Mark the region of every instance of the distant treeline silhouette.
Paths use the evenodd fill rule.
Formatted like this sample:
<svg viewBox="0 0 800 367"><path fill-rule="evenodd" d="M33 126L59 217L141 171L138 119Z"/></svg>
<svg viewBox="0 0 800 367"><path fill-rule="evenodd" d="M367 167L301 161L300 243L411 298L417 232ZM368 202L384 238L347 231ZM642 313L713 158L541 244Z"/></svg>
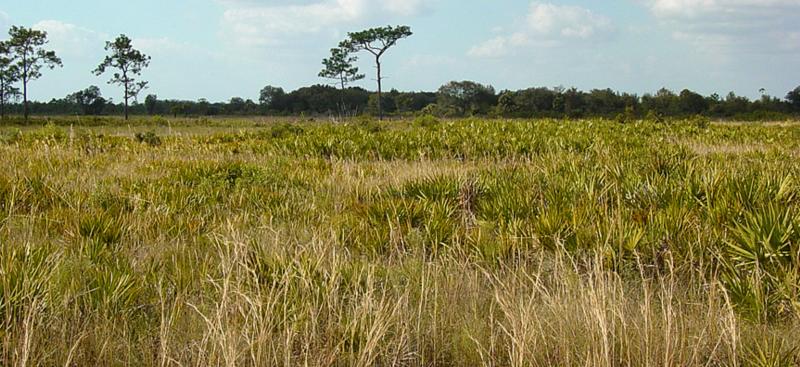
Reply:
<svg viewBox="0 0 800 367"><path fill-rule="evenodd" d="M619 118L674 117L701 115L713 118L755 120L790 118L800 113L800 87L790 92L782 99L766 95L759 99L754 100L731 93L723 97L718 95L704 96L688 90L676 93L666 89L640 96L603 89L581 91L574 88L532 88L514 91L502 91L498 93L491 86L466 81L448 83L435 92L403 92L392 90L381 95L382 112L390 116L403 116L425 114L447 117L482 116L521 118L550 117L584 118L593 117ZM297 115L379 115L376 93L357 87L341 90L329 85L313 85L286 93L282 88L268 86L262 90L258 101L236 97L224 102L210 102L204 99L196 101L161 99L151 93L142 103L134 102L130 107L130 114L171 116L260 115L288 116ZM116 115L124 112L124 104L113 102L102 97L99 88L93 87L47 102L30 101L30 113L37 115ZM18 103L7 106L8 113L23 113L23 106Z"/></svg>

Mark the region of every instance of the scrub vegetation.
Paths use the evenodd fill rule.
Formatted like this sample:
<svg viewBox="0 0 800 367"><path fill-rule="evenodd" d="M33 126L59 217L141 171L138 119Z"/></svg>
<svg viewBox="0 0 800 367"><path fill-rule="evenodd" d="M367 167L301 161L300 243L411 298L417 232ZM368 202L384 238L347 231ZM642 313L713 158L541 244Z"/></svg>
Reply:
<svg viewBox="0 0 800 367"><path fill-rule="evenodd" d="M134 365L149 366L252 365L371 366L375 365L600 366L790 366L798 364L800 292L800 126L794 123L716 124L701 118L673 121L441 119L427 116L410 120L379 123L366 117L339 124L304 121L106 119L94 126L77 124L72 118L53 118L0 129L0 365Z"/></svg>

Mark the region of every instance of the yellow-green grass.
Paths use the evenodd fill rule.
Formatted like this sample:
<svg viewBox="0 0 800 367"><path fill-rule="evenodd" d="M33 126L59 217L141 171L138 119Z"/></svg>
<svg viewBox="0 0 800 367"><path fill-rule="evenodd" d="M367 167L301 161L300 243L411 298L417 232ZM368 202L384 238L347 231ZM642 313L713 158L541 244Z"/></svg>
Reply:
<svg viewBox="0 0 800 367"><path fill-rule="evenodd" d="M0 127L0 365L240 365L581 366L704 365L727 366L798 364L800 291L800 165L797 160L800 124L704 124L693 121L620 123L600 120L419 120L381 123L364 119L347 123L217 120L210 126L147 120L129 125L80 126L61 118L46 126Z"/></svg>

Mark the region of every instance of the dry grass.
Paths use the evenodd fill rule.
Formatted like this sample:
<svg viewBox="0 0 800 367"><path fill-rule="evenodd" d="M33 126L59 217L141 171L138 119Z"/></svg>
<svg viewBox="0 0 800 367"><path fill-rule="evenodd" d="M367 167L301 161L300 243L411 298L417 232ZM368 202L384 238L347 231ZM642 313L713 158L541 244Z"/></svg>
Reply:
<svg viewBox="0 0 800 367"><path fill-rule="evenodd" d="M694 153L698 155L709 155L713 154L732 155L740 155L752 153L764 153L770 148L763 144L711 144L695 142L689 142L684 144Z"/></svg>
<svg viewBox="0 0 800 367"><path fill-rule="evenodd" d="M134 141L129 135L103 135L54 127L0 133L0 335L0 365L307 366L789 366L798 364L798 338L796 258L782 250L764 255L776 262L753 265L732 249L747 248L750 235L759 243L796 248L799 187L792 178L800 168L782 155L792 151L794 128L731 127L745 132L732 135L725 125L699 131L692 126L624 125L601 121L570 125L550 121L512 122L469 120L422 128L395 123L389 131L367 126L299 125L304 131L259 129L231 133L230 128L160 136L164 144L152 147ZM395 142L396 147L372 146L374 140ZM765 227L771 237L757 237Z"/></svg>

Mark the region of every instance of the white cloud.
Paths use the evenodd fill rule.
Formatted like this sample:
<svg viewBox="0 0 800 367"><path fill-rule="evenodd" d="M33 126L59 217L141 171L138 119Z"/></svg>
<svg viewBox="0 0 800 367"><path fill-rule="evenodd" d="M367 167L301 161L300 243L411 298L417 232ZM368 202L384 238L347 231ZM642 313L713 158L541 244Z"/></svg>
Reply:
<svg viewBox="0 0 800 367"><path fill-rule="evenodd" d="M474 46L468 51L468 55L475 57L489 58L506 56L509 52L508 39L504 36L499 36L483 42Z"/></svg>
<svg viewBox="0 0 800 367"><path fill-rule="evenodd" d="M665 26L673 28L673 37L694 44L701 50L712 52L738 51L765 52L789 52L800 51L800 44L796 41L800 30L800 0L645 0L649 9Z"/></svg>
<svg viewBox="0 0 800 367"><path fill-rule="evenodd" d="M761 9L778 9L782 7L790 7L800 5L800 1L794 0L648 0L649 4L654 13L661 16L671 16L694 17L712 13L727 15L743 15L749 12Z"/></svg>
<svg viewBox="0 0 800 367"><path fill-rule="evenodd" d="M47 32L49 43L48 47L56 52L59 56L73 58L89 59L100 61L100 57L105 53L104 48L107 41L111 41L115 37L73 24L55 20L43 20L33 25L32 28ZM134 47L149 55L180 52L189 48L189 44L177 42L165 36L158 38L133 38L132 42Z"/></svg>
<svg viewBox="0 0 800 367"><path fill-rule="evenodd" d="M58 55L77 56L85 56L102 54L107 41L111 41L115 37L73 24L55 20L43 20L33 25L31 28L48 32L49 48L56 51ZM132 43L134 47L148 54L159 54L182 51L189 48L189 44L177 42L167 37L158 38L133 38Z"/></svg>
<svg viewBox="0 0 800 367"><path fill-rule="evenodd" d="M596 14L589 10L578 6L563 6L545 3L532 3L527 18L528 25L533 32L539 36L553 37L554 36L558 37L587 39L606 31L611 28L611 21L607 17Z"/></svg>
<svg viewBox="0 0 800 367"><path fill-rule="evenodd" d="M531 43L531 40L527 34L522 32L518 32L507 36L499 36L472 47L468 52L469 55L474 57L489 58L496 58L505 56L509 54L513 48L527 45Z"/></svg>
<svg viewBox="0 0 800 367"><path fill-rule="evenodd" d="M577 41L596 40L604 37L614 30L610 19L602 15L597 14L588 9L577 6L557 5L549 3L532 2L522 27L510 34L498 36L472 47L467 53L472 57L502 57L512 53L515 48L527 46L552 47L566 42Z"/></svg>
<svg viewBox="0 0 800 367"><path fill-rule="evenodd" d="M102 50L106 40L107 36L89 29L72 24L56 20L43 20L31 26L34 29L41 30L48 33L49 46L61 56L65 55L70 56L84 56L92 50Z"/></svg>
<svg viewBox="0 0 800 367"><path fill-rule="evenodd" d="M336 33L335 27L361 21L371 15L386 13L391 16L407 16L415 14L425 7L431 0L345 0L287 1L218 0L225 8L222 22L227 33L240 43L250 45L278 44L299 35L305 35L329 31Z"/></svg>

